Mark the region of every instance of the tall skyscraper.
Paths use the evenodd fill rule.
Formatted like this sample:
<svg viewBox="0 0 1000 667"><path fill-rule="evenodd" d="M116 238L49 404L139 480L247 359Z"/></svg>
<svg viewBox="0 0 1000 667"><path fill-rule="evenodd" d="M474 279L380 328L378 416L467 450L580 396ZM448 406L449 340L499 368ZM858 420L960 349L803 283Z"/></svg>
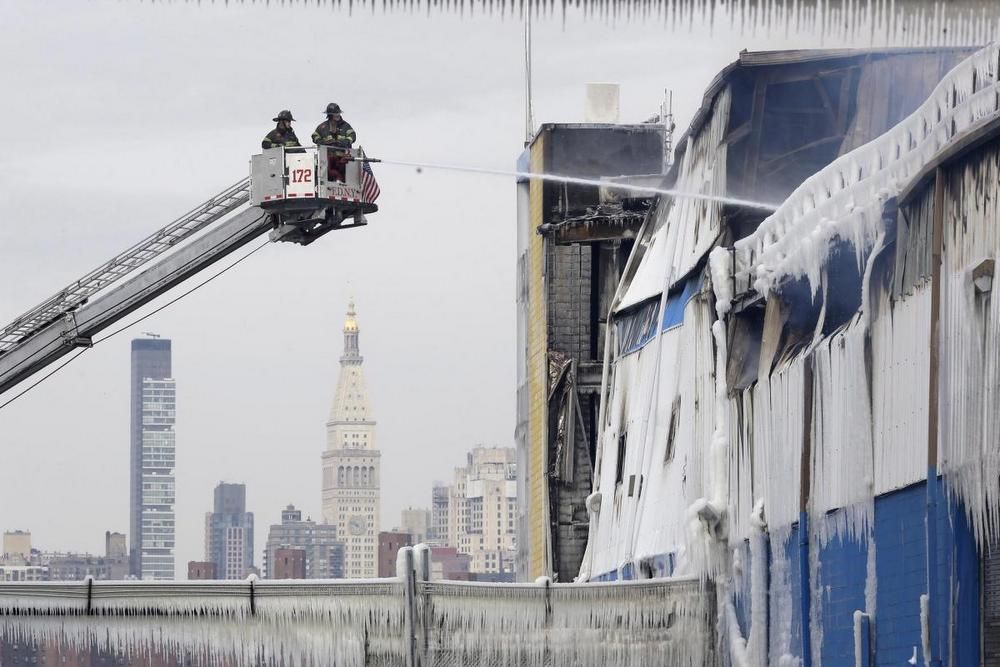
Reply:
<svg viewBox="0 0 1000 667"><path fill-rule="evenodd" d="M157 338L133 339L131 347L131 428L130 451L130 574L143 579L169 580L174 578L175 516L175 450L176 390L171 371L171 340Z"/></svg>
<svg viewBox="0 0 1000 667"><path fill-rule="evenodd" d="M322 503L324 522L335 525L341 540L346 543L345 568L347 578L369 578L377 576L377 538L379 531L380 493L380 453L375 447L375 423L370 409L359 349L359 329L353 302L349 306L344 326L344 352L340 359L340 369L335 397L327 425L327 448L322 455L323 477Z"/></svg>
<svg viewBox="0 0 1000 667"><path fill-rule="evenodd" d="M246 512L246 487L242 484L219 483L214 491L214 511L206 513L205 526L205 562L214 562L216 577L220 579L242 579L246 577L253 565L254 518L252 513Z"/></svg>

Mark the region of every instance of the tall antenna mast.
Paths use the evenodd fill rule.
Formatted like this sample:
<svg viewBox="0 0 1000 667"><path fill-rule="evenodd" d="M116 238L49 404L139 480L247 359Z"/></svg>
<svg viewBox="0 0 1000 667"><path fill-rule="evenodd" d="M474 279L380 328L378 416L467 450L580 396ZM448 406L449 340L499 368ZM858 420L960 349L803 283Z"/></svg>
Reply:
<svg viewBox="0 0 1000 667"><path fill-rule="evenodd" d="M662 169L663 173L667 173L673 163L673 144L672 135L675 128L672 110L672 90L665 89L664 101L661 105L660 116L661 121L664 127L663 142L663 154Z"/></svg>
<svg viewBox="0 0 1000 667"><path fill-rule="evenodd" d="M525 140L526 144L532 139L534 132L532 102L532 59L531 50L532 46L531 31L531 11L529 6L525 11L524 34L525 64L525 85L526 105L525 114L526 131Z"/></svg>

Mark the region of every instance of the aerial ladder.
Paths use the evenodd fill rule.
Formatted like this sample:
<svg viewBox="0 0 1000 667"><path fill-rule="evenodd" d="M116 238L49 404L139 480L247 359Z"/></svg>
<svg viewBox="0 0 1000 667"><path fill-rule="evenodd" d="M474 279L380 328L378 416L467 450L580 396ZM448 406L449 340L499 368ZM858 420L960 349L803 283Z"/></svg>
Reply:
<svg viewBox="0 0 1000 667"><path fill-rule="evenodd" d="M251 175L235 183L91 271L0 329L0 394L78 348L91 347L97 334L171 289L269 231L269 240L307 245L328 232L368 224L365 215L378 210L374 200L378 193L368 162L378 161L366 157L363 150L321 146L306 148L272 148L251 157Z"/></svg>

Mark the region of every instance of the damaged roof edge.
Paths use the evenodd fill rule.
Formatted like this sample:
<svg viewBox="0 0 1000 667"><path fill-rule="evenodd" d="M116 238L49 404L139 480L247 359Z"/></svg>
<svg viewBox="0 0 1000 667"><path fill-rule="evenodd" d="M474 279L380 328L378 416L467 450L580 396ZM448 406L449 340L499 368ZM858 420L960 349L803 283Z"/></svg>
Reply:
<svg viewBox="0 0 1000 667"><path fill-rule="evenodd" d="M866 49L813 49L778 51L741 51L737 60L724 67L711 81L702 98L702 103L695 113L688 127L675 143L674 162L665 182L674 182L681 161L679 158L686 152L686 140L701 129L708 118L714 99L719 93L734 70L741 68L796 64L814 62L855 58L866 56L881 56L962 51L975 52L978 47L890 47Z"/></svg>
<svg viewBox="0 0 1000 667"><path fill-rule="evenodd" d="M606 130L611 129L632 131L661 132L663 128L663 124L646 122L638 123L570 123L548 122L540 125L529 140L525 144L525 150L529 150L538 139L543 132L554 129L585 130Z"/></svg>

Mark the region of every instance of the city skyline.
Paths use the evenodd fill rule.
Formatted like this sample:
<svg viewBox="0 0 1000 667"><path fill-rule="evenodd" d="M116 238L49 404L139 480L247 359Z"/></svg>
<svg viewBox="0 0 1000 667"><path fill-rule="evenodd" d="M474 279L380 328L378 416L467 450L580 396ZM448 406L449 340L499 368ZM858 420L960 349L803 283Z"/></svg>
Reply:
<svg viewBox="0 0 1000 667"><path fill-rule="evenodd" d="M332 90L286 75L284 61L247 46L274 38L274 4L172 3L128 4L100 0L84 4L9 3L0 11L14 28L0 50L19 66L2 72L6 85L21 95L21 104L0 112L18 131L0 164L7 186L0 194L4 206L23 213L22 223L4 230L0 311L15 316L247 173L247 163L277 110L291 108L303 139L331 100L340 103L367 153L375 157L511 169L524 144L522 25L472 17L439 17L415 33L409 16L374 17L355 11L342 48L366 52L374 39L386 48L359 62L356 75L371 85ZM513 179L373 164L382 192L379 211L365 228L333 233L305 248L283 244L268 247L234 269L135 327L174 338L174 372L180 380L184 414L177 470L178 566L202 558L205 501L220 478L245 481L260 526L279 520L279 508L292 501L315 518L321 514L316 457L338 361L343 306L353 293L364 313L367 381L377 401L383 466L382 524L395 523L402 507L427 505L427 488L476 442L512 444L515 404L513 301L516 210ZM89 516L102 516L109 526L128 533L128 511L120 496L128 484L127 388L129 332L101 343L0 412L5 454L25 462L21 470L0 470L0 525L30 525L54 547L99 550L102 542L86 525ZM665 40L656 21L620 29L572 18L537 21L534 110L537 121L582 121L586 82L620 81L622 121L640 122L657 111L666 85L673 89L679 128L701 103L704 84L737 55L737 46L719 48L729 33L720 25L717 41L683 33ZM293 12L297 38L287 45L287 60L309 63L346 12L301 6ZM103 480L104 488L67 508L42 490L65 486L78 476ZM81 188L78 175L44 169L68 155L85 155L99 177ZM74 215L62 217L36 205L54 190L74 193ZM478 55L466 62L422 47L426 41L444 37ZM110 21L118 27L112 42L80 42L81 31L105 31ZM667 79L651 64L679 57L691 64ZM450 239L459 229L477 251L457 254ZM759 39L739 43L750 49L808 42ZM147 54L144 68L121 67L132 50ZM306 471L299 477L271 480L277 465ZM411 108L403 122L391 106L388 91ZM171 292L133 315L146 316L177 295ZM176 34L190 35L194 48L176 51ZM159 179L140 167L155 154ZM212 149L198 154L178 147L193 143ZM586 69L566 67L576 57L591 63ZM150 104L150 81L155 79L158 103ZM74 109L72 125L63 122L67 103ZM49 453L53 462L36 462L37 451ZM187 104L192 90L204 104Z"/></svg>
<svg viewBox="0 0 1000 667"><path fill-rule="evenodd" d="M175 567L176 544L174 467L176 460L176 381L172 376L172 339L153 334L131 340L130 515L131 534L114 533L128 543L129 576L143 579L172 579L210 565L215 579L242 579L255 570L254 513L247 510L247 485L220 481L213 491L213 509L204 515L203 560L190 560L187 568ZM302 519L302 512L290 503L281 514L281 523L271 525L262 554L262 575L271 576L277 549L287 559L286 548L303 549L305 577L323 576L374 577L379 573L380 497L381 459L375 444L375 425L363 372L357 312L352 298L348 305L343 328L343 354L327 425L327 447L323 452L322 523ZM482 547L470 549L466 526L458 529L455 493L465 494L465 478L497 477L472 471L474 456L476 470L495 464L513 466L513 449L477 446L467 456L467 469L455 468L456 484L433 482L427 490L428 507L408 507L401 511L399 527L418 541L455 548L471 555L470 565L482 571L502 570L508 561L497 554L488 566L482 559ZM502 452L500 459L481 453ZM501 469L498 480L503 488L505 476ZM471 517L463 512L462 524ZM508 509L504 497L504 517Z"/></svg>

